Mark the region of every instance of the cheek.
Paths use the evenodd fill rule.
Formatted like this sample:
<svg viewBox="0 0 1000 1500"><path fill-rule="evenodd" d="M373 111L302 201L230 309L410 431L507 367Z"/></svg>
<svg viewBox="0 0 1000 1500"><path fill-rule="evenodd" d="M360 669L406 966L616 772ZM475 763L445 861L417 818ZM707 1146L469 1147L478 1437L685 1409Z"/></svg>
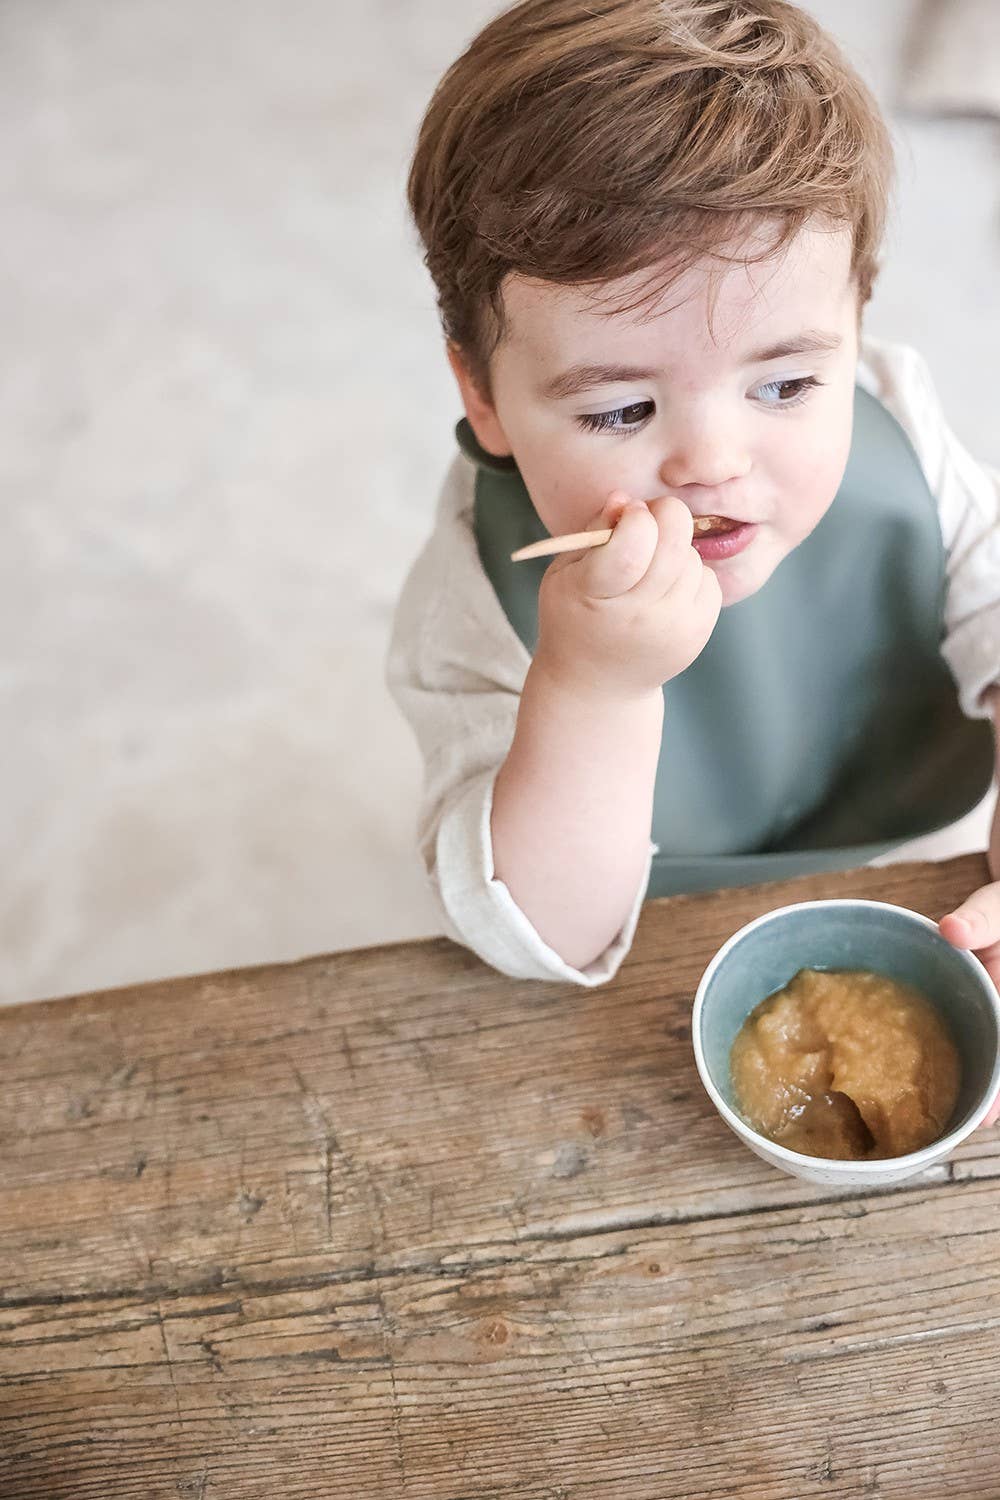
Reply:
<svg viewBox="0 0 1000 1500"><path fill-rule="evenodd" d="M609 464L597 462L590 446L571 439L555 443L535 443L516 450L520 470L536 510L549 532L554 535L583 530L603 508L609 494L617 488L629 490L629 477L626 468L618 462L613 475Z"/></svg>
<svg viewBox="0 0 1000 1500"><path fill-rule="evenodd" d="M801 440L783 453L779 478L780 493L779 524L786 535L798 542L810 533L832 503L843 477L850 449L851 430L849 421L819 425L802 434Z"/></svg>

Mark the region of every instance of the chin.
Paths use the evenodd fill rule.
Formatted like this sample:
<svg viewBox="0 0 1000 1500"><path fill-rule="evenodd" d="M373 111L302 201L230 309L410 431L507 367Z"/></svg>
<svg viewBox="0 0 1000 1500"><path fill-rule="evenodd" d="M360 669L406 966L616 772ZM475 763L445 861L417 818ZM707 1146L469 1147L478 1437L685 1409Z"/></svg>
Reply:
<svg viewBox="0 0 1000 1500"><path fill-rule="evenodd" d="M706 564L713 568L721 589L723 609L738 603L757 593L767 582L785 554L773 556L752 557L752 546L745 557L736 558L725 564Z"/></svg>
<svg viewBox="0 0 1000 1500"><path fill-rule="evenodd" d="M713 570L723 595L723 610L760 591L779 565L794 548L780 545L775 537L757 537L744 553L719 564L705 564Z"/></svg>
<svg viewBox="0 0 1000 1500"><path fill-rule="evenodd" d="M770 575L770 571L763 577L754 569L751 577L750 570L741 570L738 574L733 570L726 570L715 566L713 569L720 585L723 609L740 602L756 593Z"/></svg>
<svg viewBox="0 0 1000 1500"><path fill-rule="evenodd" d="M754 594L761 585L748 584L743 586L725 581L720 574L719 579L722 595L721 607L724 609L738 603Z"/></svg>

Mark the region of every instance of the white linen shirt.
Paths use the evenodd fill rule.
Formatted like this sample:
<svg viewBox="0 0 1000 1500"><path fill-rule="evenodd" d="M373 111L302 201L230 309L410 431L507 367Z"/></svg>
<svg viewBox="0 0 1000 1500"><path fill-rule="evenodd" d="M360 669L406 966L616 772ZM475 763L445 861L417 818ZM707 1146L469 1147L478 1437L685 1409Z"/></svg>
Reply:
<svg viewBox="0 0 1000 1500"><path fill-rule="evenodd" d="M628 918L612 944L584 970L573 969L545 943L494 872L490 823L495 778L512 744L520 696L531 657L509 622L480 561L473 524L476 464L459 452L445 478L432 534L409 574L396 611L386 675L393 696L415 732L424 761L424 788L418 820L419 848L449 936L512 977L568 981L594 987L612 977L630 947L650 874L648 861ZM990 715L981 695L1000 680L1000 474L977 464L948 430L924 360L911 348L865 337L862 341L857 382L882 402L908 435L937 504L946 559L943 655L956 682L963 711L973 719Z"/></svg>

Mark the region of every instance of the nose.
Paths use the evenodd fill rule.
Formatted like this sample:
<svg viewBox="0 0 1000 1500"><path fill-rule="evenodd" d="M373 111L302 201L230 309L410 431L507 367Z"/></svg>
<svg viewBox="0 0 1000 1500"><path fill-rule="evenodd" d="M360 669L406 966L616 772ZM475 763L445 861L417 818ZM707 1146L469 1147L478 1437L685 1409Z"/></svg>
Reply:
<svg viewBox="0 0 1000 1500"><path fill-rule="evenodd" d="M737 426L700 417L678 415L668 432L666 450L660 465L659 478L666 488L675 491L688 487L717 488L731 480L743 478L750 471L751 461L747 446Z"/></svg>

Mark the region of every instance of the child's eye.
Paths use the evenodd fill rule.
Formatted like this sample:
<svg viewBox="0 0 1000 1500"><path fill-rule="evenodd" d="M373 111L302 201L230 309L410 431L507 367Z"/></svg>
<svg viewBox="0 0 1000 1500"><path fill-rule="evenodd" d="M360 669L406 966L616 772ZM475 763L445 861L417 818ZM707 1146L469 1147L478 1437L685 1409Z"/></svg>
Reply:
<svg viewBox="0 0 1000 1500"><path fill-rule="evenodd" d="M765 399L763 404L774 406L794 406L806 398L809 390L825 384L812 376L770 382L758 388L758 397L767 392L775 392L777 399Z"/></svg>
<svg viewBox="0 0 1000 1500"><path fill-rule="evenodd" d="M638 430L655 411L655 403L649 400L629 404L613 411L580 415L577 419L581 426L590 431L613 431L626 435Z"/></svg>

